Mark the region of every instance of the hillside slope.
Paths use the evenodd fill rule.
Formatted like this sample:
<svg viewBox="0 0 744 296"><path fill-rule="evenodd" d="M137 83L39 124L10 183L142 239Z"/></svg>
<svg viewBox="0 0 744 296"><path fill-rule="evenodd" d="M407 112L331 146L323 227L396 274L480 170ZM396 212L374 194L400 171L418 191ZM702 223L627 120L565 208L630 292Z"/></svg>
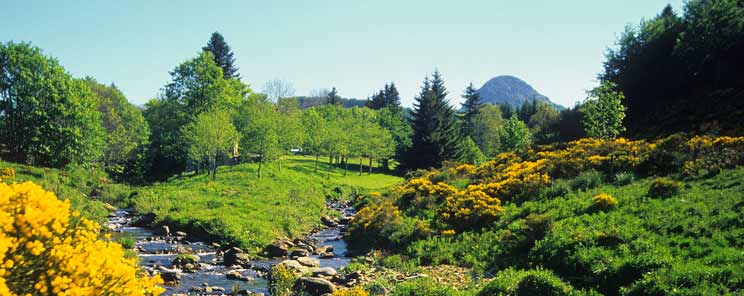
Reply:
<svg viewBox="0 0 744 296"><path fill-rule="evenodd" d="M516 77L507 75L493 77L477 90L483 101L483 102L493 104L508 104L514 107L518 107L525 103L534 100L551 104L559 109L563 109L563 107L550 101L549 98L541 94L530 85L524 81Z"/></svg>

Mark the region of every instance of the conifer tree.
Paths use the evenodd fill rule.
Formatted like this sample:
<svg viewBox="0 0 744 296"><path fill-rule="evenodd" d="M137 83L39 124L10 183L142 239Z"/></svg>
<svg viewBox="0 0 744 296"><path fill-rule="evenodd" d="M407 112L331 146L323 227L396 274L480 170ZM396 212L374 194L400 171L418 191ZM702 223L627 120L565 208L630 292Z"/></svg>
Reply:
<svg viewBox="0 0 744 296"><path fill-rule="evenodd" d="M401 164L403 169L411 170L420 168L437 167L441 165L444 160L458 160L461 153L460 144L461 140L456 122L455 113L453 109L446 100L447 91L440 73L435 71L431 80L426 78L414 105L412 124L413 132L412 145Z"/></svg>
<svg viewBox="0 0 744 296"><path fill-rule="evenodd" d="M384 107L400 107L400 98L399 93L394 83L392 81L390 84L385 86L384 93Z"/></svg>
<svg viewBox="0 0 744 296"><path fill-rule="evenodd" d="M233 78L240 78L237 66L235 66L235 57L229 45L225 41L223 36L218 32L214 32L211 37L206 46L201 49L204 51L208 51L212 52L215 63L223 69L223 75L226 79Z"/></svg>
<svg viewBox="0 0 744 296"><path fill-rule="evenodd" d="M462 126L461 130L463 137L468 137L474 138L475 136L474 130L475 120L477 117L483 104L481 100L480 96L477 91L474 87L472 83L470 83L464 92L462 97L466 100L462 105L464 113L462 120Z"/></svg>
<svg viewBox="0 0 744 296"><path fill-rule="evenodd" d="M369 99L367 103L367 107L374 110L377 110L381 109L385 107L385 100L386 100L384 91L381 91L374 94L371 99Z"/></svg>
<svg viewBox="0 0 744 296"><path fill-rule="evenodd" d="M327 94L327 104L332 105L341 105L341 100L335 87L333 87L331 91Z"/></svg>

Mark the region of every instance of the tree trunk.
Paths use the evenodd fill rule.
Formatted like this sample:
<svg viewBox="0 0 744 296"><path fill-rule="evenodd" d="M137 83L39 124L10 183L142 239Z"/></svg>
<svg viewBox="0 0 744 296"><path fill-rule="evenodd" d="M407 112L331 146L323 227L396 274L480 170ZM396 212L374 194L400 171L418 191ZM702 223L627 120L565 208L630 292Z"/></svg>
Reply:
<svg viewBox="0 0 744 296"><path fill-rule="evenodd" d="M363 172L363 158L361 155L359 158L359 176L361 176Z"/></svg>
<svg viewBox="0 0 744 296"><path fill-rule="evenodd" d="M383 168L385 172L389 172L389 159L385 159L384 158L383 163L384 168Z"/></svg>
<svg viewBox="0 0 744 296"><path fill-rule="evenodd" d="M333 156L332 154L329 154L329 163L327 171L327 179L330 179L330 174L332 166Z"/></svg>
<svg viewBox="0 0 744 296"><path fill-rule="evenodd" d="M348 166L348 161L344 161L344 176L348 175L347 174Z"/></svg>
<svg viewBox="0 0 744 296"><path fill-rule="evenodd" d="M318 168L319 159L319 155L316 154L315 163L314 173L315 172L317 172Z"/></svg>
<svg viewBox="0 0 744 296"><path fill-rule="evenodd" d="M369 164L369 174L373 173L372 172L373 159L374 158L370 157Z"/></svg>

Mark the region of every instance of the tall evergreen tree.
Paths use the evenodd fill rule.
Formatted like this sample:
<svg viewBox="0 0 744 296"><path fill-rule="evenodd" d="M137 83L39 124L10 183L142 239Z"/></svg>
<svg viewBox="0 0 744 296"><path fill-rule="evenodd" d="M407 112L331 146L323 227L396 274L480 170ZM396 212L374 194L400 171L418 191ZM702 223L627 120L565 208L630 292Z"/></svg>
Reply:
<svg viewBox="0 0 744 296"><path fill-rule="evenodd" d="M390 84L385 86L384 93L384 107L399 107L400 105L400 98L399 93L394 83L392 81Z"/></svg>
<svg viewBox="0 0 744 296"><path fill-rule="evenodd" d="M367 104L366 104L368 108L375 110L377 110L381 109L385 107L385 100L386 100L384 91L381 91L376 93L368 100Z"/></svg>
<svg viewBox="0 0 744 296"><path fill-rule="evenodd" d="M201 49L212 52L215 63L222 68L224 77L228 79L231 78L240 78L237 66L235 66L235 57L230 47L219 32L214 32L211 37L206 46Z"/></svg>
<svg viewBox="0 0 744 296"><path fill-rule="evenodd" d="M341 105L341 99L338 95L338 93L335 87L333 87L331 91L327 94L327 104L332 105Z"/></svg>
<svg viewBox="0 0 744 296"><path fill-rule="evenodd" d="M466 100L462 105L464 112L462 120L462 126L461 130L463 137L470 136L468 137L475 138L474 127L474 122L478 115L483 104L481 100L480 96L475 88L471 82L465 90L462 97Z"/></svg>
<svg viewBox="0 0 744 296"><path fill-rule="evenodd" d="M407 154L401 161L402 168L409 170L431 167L437 167L447 160L458 160L461 153L460 137L453 108L449 105L446 99L447 92L440 73L435 71L431 80L425 78L420 94L415 98L412 123L413 132L412 145Z"/></svg>

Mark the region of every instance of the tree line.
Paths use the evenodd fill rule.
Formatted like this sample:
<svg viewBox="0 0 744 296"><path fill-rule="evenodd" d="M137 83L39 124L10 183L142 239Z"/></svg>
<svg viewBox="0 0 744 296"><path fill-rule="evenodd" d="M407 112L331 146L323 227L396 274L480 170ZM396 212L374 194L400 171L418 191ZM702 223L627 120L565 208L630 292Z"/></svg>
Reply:
<svg viewBox="0 0 744 296"><path fill-rule="evenodd" d="M246 161L258 162L258 177L266 163L274 163L281 169L283 157L291 153L314 155L316 173L321 159L327 159L328 175L331 166L341 166L347 175L350 159L358 158L359 175L364 171L366 158L367 173L371 173L375 160L387 171L393 159L399 163L398 172L438 166L447 161L480 162L501 152L524 149L534 142L540 143L558 140L559 124L565 116L546 104L534 102L516 108L483 104L472 84L464 91L465 102L461 113L449 104L442 75L437 71L425 79L412 110L401 107L399 92L393 82L387 83L360 107L345 108L336 88L318 90L314 95L321 103L308 108L301 104L288 83L278 80L266 84L263 93L255 92L241 80L231 49L219 33L215 33L197 56L178 65L170 72L171 78L157 97L149 101L141 108L129 103L116 85L104 85L89 77L78 79L73 77L53 58L44 55L41 50L27 43L7 43L0 46L0 88L2 92L0 119L0 157L10 161L53 167L76 165L102 167L119 180L133 182L161 180L186 171L209 174L214 180L218 165Z"/></svg>

